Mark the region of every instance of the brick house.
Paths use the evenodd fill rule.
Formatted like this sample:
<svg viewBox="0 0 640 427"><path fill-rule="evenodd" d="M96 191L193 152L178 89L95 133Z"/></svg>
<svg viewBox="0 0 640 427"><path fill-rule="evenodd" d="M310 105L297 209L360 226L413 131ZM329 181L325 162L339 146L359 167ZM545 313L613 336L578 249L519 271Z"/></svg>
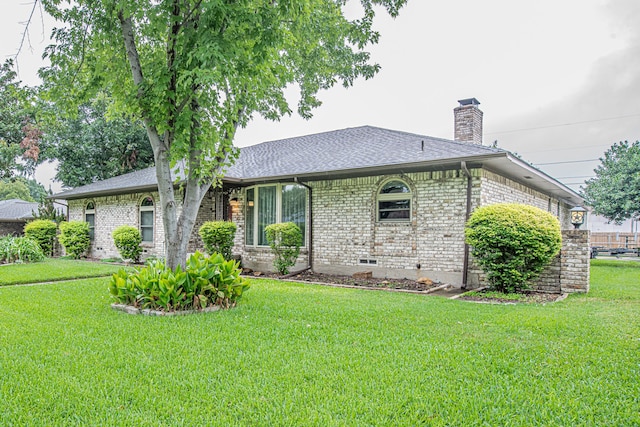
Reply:
<svg viewBox="0 0 640 427"><path fill-rule="evenodd" d="M564 229L570 230L569 209L584 202L580 196L556 180L505 150L482 145L482 114L476 98L462 100L454 111L455 141L368 126L339 130L263 143L241 149L237 162L228 171L221 189L210 190L201 205L191 244L191 250L203 248L196 231L205 220L232 219L238 226L234 249L246 267L265 271L271 269L272 258L263 230L270 223L290 221L297 223L304 232L304 244L296 269L309 267L318 272L350 274L368 269L377 277L417 278L425 277L459 286L475 287L482 282L482 275L469 257L469 249L464 243L464 224L469 213L478 206L502 202L517 202L536 206L557 215ZM111 232L117 225L130 224L139 227L143 236L144 255L163 256L164 239L154 167L59 193L53 197L68 200L70 219L89 221L92 231L91 255L99 258L119 256L111 238ZM584 233L562 232L567 248L542 279L540 288L550 290L585 290L588 285L588 245ZM567 265L577 268L567 275Z"/></svg>
<svg viewBox="0 0 640 427"><path fill-rule="evenodd" d="M25 201L20 199L0 200L0 236L12 235L19 236L23 235L24 226L25 226L27 222L33 219L33 212L38 210L38 203Z"/></svg>

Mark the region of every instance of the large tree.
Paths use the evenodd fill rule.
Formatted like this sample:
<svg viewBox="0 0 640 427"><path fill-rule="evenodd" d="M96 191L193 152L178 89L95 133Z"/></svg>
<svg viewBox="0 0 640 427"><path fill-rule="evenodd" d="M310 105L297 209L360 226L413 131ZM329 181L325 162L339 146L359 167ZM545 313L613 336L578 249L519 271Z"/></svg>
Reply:
<svg viewBox="0 0 640 427"><path fill-rule="evenodd" d="M153 165L153 153L143 125L140 121L133 121L121 114L108 114L109 96L101 95L79 107L76 115L69 117L58 113L56 106L52 105L47 108L47 120L43 123L44 134L41 145L44 155L48 158L58 160L56 179L68 187L76 187L148 167Z"/></svg>
<svg viewBox="0 0 640 427"><path fill-rule="evenodd" d="M32 173L38 161L39 148L38 147L40 132L33 124L34 111L32 107L33 89L25 86L18 80L13 61L8 59L0 67L0 178L9 178L18 173L28 174Z"/></svg>
<svg viewBox="0 0 640 427"><path fill-rule="evenodd" d="M628 219L635 219L640 217L640 141L631 144L626 141L614 144L610 149L606 151L604 157L600 158L601 164L594 170L596 177L587 181L583 193L588 205L592 207L593 212L619 224Z"/></svg>
<svg viewBox="0 0 640 427"><path fill-rule="evenodd" d="M47 12L65 24L52 33L56 44L46 51L52 66L40 73L56 102L84 100L100 89L113 94L121 111L142 118L154 155L167 249L167 263L171 268L183 263L200 202L212 184L218 183L226 166L237 156L232 143L238 126L245 126L254 113L275 120L291 112L285 93L286 87L295 86L301 95L296 109L304 117L310 117L312 109L320 104L316 93L339 83L350 87L358 77L372 78L379 69L364 49L378 41L379 34L371 28L377 7L395 16L407 0L360 0L362 17L350 21L345 15L346 0L157 0L77 0L61 5L59 0L42 0ZM183 195L177 197L171 172L177 161L183 161Z"/></svg>

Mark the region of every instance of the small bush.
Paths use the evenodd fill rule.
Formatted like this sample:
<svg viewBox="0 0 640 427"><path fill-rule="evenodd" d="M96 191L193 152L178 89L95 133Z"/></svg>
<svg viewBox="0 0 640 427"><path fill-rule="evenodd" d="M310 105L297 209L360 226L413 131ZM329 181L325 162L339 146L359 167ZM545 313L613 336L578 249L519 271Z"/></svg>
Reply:
<svg viewBox="0 0 640 427"><path fill-rule="evenodd" d="M26 237L8 237L0 238L0 263L27 262L36 262L45 260L45 256L39 244L33 239Z"/></svg>
<svg viewBox="0 0 640 427"><path fill-rule="evenodd" d="M38 243L46 256L52 256L57 230L57 225L53 220L38 219L25 224L24 231L25 237L29 237Z"/></svg>
<svg viewBox="0 0 640 427"><path fill-rule="evenodd" d="M187 261L184 272L179 265L175 270L169 269L164 262L157 260L150 261L147 266L133 273L122 270L112 276L109 286L110 293L116 302L141 308L158 309L167 311L176 310L202 309L210 306L217 305L225 308L234 307L249 286L248 282L240 276L241 270L237 261L226 261L220 253L207 258L201 252L196 252Z"/></svg>
<svg viewBox="0 0 640 427"><path fill-rule="evenodd" d="M466 225L466 241L472 248L472 254L486 274L489 282L495 290L506 293L517 292L528 288L530 282L538 276L560 250L562 240L559 221L551 214L533 206L518 204L497 204L478 208L474 211Z"/></svg>
<svg viewBox="0 0 640 427"><path fill-rule="evenodd" d="M60 230L61 232L58 238L59 242L65 248L66 254L77 260L86 253L90 246L89 224L87 222L77 221L72 221L68 222L62 222L60 225Z"/></svg>
<svg viewBox="0 0 640 427"><path fill-rule="evenodd" d="M300 252L300 246L302 242L302 234L300 229L294 222L287 222L268 225L265 229L266 237L274 255L274 266L280 274L289 274L289 267L293 267Z"/></svg>
<svg viewBox="0 0 640 427"><path fill-rule="evenodd" d="M140 245L142 241L141 233L137 228L126 225L122 225L113 230L112 237L117 248L122 258L131 260L138 263L142 250Z"/></svg>
<svg viewBox="0 0 640 427"><path fill-rule="evenodd" d="M199 234L203 241L206 252L210 255L217 253L221 253L226 260L230 260L232 256L232 250L235 234L237 229L236 224L230 221L209 221L211 222L206 222L199 228Z"/></svg>

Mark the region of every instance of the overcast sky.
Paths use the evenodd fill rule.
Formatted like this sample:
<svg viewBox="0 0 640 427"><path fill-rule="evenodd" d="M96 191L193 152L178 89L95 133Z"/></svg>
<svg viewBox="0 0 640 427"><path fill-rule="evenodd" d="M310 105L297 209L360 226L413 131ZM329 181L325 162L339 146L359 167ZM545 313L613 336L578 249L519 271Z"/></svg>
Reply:
<svg viewBox="0 0 640 427"><path fill-rule="evenodd" d="M382 66L381 72L371 81L360 80L349 90L338 87L321 94L322 105L308 122L295 116L275 123L257 118L237 135L236 146L246 146L265 141L343 128L369 125L453 139L453 111L459 99L476 97L484 114L485 145L498 140L498 146L515 152L577 191L583 179L591 176L600 156L616 141L640 139L640 25L640 0L541 0L524 2L509 0L472 0L440 1L410 0L395 20L380 14L375 27L383 34L380 43L371 49L374 60ZM18 48L30 7L27 0L3 0L3 12L0 16L0 57L10 57ZM18 59L20 76L25 83L37 84L36 69L42 64L39 58L47 42L43 39L40 15L36 13L30 36L31 52L26 45ZM49 34L51 25L44 21L45 35Z"/></svg>

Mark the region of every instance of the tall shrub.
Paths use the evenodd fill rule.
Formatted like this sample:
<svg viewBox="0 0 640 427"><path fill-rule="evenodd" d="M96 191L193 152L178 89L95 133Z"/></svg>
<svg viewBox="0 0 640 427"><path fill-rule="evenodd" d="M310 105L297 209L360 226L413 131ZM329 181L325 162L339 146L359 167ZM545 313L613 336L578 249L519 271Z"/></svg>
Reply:
<svg viewBox="0 0 640 427"><path fill-rule="evenodd" d="M79 259L89 249L90 243L89 225L87 222L77 221L71 221L69 222L62 222L60 225L60 234L58 238L59 242L65 249L66 253L75 259Z"/></svg>
<svg viewBox="0 0 640 427"><path fill-rule="evenodd" d="M206 252L210 255L218 253L222 254L225 260L230 260L232 256L232 250L235 234L237 229L236 224L230 221L210 221L204 223L199 230L199 234L203 241Z"/></svg>
<svg viewBox="0 0 640 427"><path fill-rule="evenodd" d="M113 230L112 235L115 245L123 259L129 259L138 263L142 250L140 245L142 241L141 233L137 228L127 225L122 225Z"/></svg>
<svg viewBox="0 0 640 427"><path fill-rule="evenodd" d="M53 256L53 249L57 231L57 226L54 221L45 219L37 219L26 224L24 228L24 236L32 239L37 242L45 255L46 256Z"/></svg>
<svg viewBox="0 0 640 427"><path fill-rule="evenodd" d="M529 288L530 282L538 276L560 250L562 237L558 219L551 214L533 206L518 204L497 204L478 208L474 211L466 225L466 242L472 247L472 254L486 274L489 282L493 288L501 292L515 292Z"/></svg>
<svg viewBox="0 0 640 427"><path fill-rule="evenodd" d="M287 222L268 225L265 229L266 237L274 255L273 265L280 274L288 274L290 267L294 266L297 258L300 252L300 246L302 242L302 234L300 229L294 222Z"/></svg>

